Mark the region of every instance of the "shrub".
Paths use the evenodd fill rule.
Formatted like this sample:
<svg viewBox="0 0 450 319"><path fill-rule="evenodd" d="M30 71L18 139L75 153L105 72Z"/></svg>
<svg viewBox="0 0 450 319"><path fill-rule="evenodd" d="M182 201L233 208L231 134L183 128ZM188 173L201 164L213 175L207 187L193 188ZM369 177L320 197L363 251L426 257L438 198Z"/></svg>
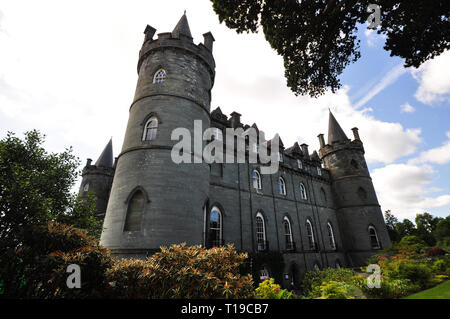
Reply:
<svg viewBox="0 0 450 319"><path fill-rule="evenodd" d="M239 275L239 268L246 258L247 254L238 254L232 245L207 249L197 246L186 247L186 244L167 247L161 247L161 252L155 254L145 261L129 260L123 260L117 263L107 272L108 280L111 284L112 296L120 298L249 298L253 296L252 276Z"/></svg>
<svg viewBox="0 0 450 319"><path fill-rule="evenodd" d="M403 297L412 293L419 290L420 288L419 286L414 284L408 279L392 279L382 275L380 288L372 287L374 288L369 288L367 284L366 279L361 277L359 280L359 286L365 295L374 298L390 299Z"/></svg>
<svg viewBox="0 0 450 319"><path fill-rule="evenodd" d="M357 288L352 284L347 283L345 282L329 281L327 282L323 282L320 288L321 294L321 298L326 299L354 299L358 297Z"/></svg>
<svg viewBox="0 0 450 319"><path fill-rule="evenodd" d="M97 245L94 238L87 235L86 232L75 227L53 222L49 222L46 226L34 226L24 238L24 243L18 250L9 250L8 263L4 266L0 280L4 282L4 296L9 297L32 298L78 298L101 297L106 287L105 272L112 264L113 260L106 249ZM68 289L66 281L69 274L66 271L69 264L78 264L81 269L81 289Z"/></svg>
<svg viewBox="0 0 450 319"><path fill-rule="evenodd" d="M443 249L437 246L435 246L425 251L425 254L429 257L443 256L448 252Z"/></svg>
<svg viewBox="0 0 450 319"><path fill-rule="evenodd" d="M424 253L428 248L428 245L421 239L417 236L411 235L409 236L404 236L400 241L398 245L401 249L406 250L410 252L420 253Z"/></svg>
<svg viewBox="0 0 450 319"><path fill-rule="evenodd" d="M353 285L356 281L356 272L350 269L340 268L341 269L328 268L323 270L307 271L304 276L302 282L302 286L304 295L310 298L316 298L321 297L322 293L320 288L323 282L328 282L332 281L341 282L345 282Z"/></svg>
<svg viewBox="0 0 450 319"><path fill-rule="evenodd" d="M287 290L283 289L282 288L281 290L279 285L274 283L274 278L270 278L266 280L265 280L259 284L258 288L256 288L255 293L255 298L262 299L295 299L296 297L295 295Z"/></svg>

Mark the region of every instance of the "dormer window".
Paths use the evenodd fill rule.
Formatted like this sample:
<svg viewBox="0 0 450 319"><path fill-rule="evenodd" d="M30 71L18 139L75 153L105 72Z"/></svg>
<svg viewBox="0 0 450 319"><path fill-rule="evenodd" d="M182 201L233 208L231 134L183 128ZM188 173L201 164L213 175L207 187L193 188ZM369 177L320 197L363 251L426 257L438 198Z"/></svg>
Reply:
<svg viewBox="0 0 450 319"><path fill-rule="evenodd" d="M153 79L153 83L161 83L165 81L167 75L165 70L163 69L159 69L155 74Z"/></svg>

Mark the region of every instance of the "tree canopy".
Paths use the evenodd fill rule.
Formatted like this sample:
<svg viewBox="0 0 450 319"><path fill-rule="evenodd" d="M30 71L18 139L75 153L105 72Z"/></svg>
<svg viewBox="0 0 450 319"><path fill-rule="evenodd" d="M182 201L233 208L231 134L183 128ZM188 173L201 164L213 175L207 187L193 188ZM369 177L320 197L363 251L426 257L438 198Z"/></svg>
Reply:
<svg viewBox="0 0 450 319"><path fill-rule="evenodd" d="M377 32L386 36L384 49L391 52L391 56L397 56L405 59L405 67L418 67L425 61L438 55L450 47L450 2L443 0L411 0L407 1L393 0L245 0L211 0L220 22L224 22L226 26L239 32L257 32L260 25L266 39L284 60L285 74L288 87L296 94L308 94L313 97L321 96L328 89L334 92L341 87L339 76L349 64L357 61L361 56L359 48L360 41L357 37L358 25L366 22L370 14L367 10L369 4L380 5L380 26Z"/></svg>
<svg viewBox="0 0 450 319"><path fill-rule="evenodd" d="M26 132L24 140L20 139L10 132L0 142L0 248L14 249L22 244L23 238L33 225L43 225L50 221L57 221L62 222L86 229L94 234L98 235L102 225L94 216L95 199L81 200L71 193L71 189L75 182L78 174L77 169L79 161L72 153L71 147L64 152L48 154L42 146L45 137L37 131Z"/></svg>

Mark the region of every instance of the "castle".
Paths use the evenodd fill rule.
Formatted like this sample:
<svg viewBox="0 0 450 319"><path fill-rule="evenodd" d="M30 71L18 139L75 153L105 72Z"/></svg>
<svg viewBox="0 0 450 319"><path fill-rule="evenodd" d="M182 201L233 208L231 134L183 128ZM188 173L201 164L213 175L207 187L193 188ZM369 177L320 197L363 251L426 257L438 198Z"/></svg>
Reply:
<svg viewBox="0 0 450 319"><path fill-rule="evenodd" d="M284 285L295 280L306 270L330 267L355 267L363 264L369 256L391 244L364 156L364 148L357 128L353 128L353 140L348 138L330 111L329 117L328 138L326 143L323 134L319 134L320 151L310 154L306 144L285 148L280 140L279 147L279 168L276 174L261 174L261 163L174 163L171 158L171 151L176 141L172 140L171 132L180 126L194 132L194 121L201 121L203 128L214 127L219 134L227 128L258 129L256 124L249 126L240 122L240 113L233 112L229 118L218 108L210 112L211 91L215 76L215 62L212 54L214 38L210 32L204 34L204 43L194 44L186 16L184 14L172 32L158 34L157 40L153 38L156 30L148 25L145 30L145 39L139 54L137 87L130 112L122 149L118 157L113 161L112 141L109 142L93 166L90 158L83 170L80 191L82 197L91 192L97 196L97 214L105 221L100 243L118 257L145 257L166 245L185 242L189 245L199 244L209 247L233 243L237 250L260 254L275 252L281 254L284 261L283 277ZM259 272L262 277L272 274L269 264L260 266ZM194 148L192 155L201 157Z"/></svg>

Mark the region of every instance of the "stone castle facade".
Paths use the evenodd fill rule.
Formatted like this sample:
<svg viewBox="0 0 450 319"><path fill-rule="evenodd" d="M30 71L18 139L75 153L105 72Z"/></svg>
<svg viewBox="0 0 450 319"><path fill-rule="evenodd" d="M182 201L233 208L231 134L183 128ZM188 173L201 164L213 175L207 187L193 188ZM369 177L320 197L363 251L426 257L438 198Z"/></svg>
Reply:
<svg viewBox="0 0 450 319"><path fill-rule="evenodd" d="M90 192L97 196L97 213L104 221L101 243L119 257L144 257L154 252L161 246L185 242L189 245L200 244L208 247L233 243L237 250L261 254L272 252L282 253L286 283L291 282L306 270L330 267L355 267L363 264L369 256L391 244L364 156L364 148L357 129L353 128L353 140L348 138L330 111L329 117L328 140L319 134L320 150L310 155L307 144L297 145L287 148L280 142L279 171L275 174L261 174L261 163L173 163L170 152L177 141L171 139L171 132L180 126L194 132L194 120L201 121L203 129L215 127L219 135L227 128L259 128L241 123L239 113L233 112L229 118L218 108L210 112L211 90L214 84L215 64L212 52L214 38L210 32L204 34L204 43L194 44L186 16L184 14L172 32L159 34L154 40L155 29L149 26L145 30L145 39L139 54L137 88L130 111L124 142L119 156L113 161L112 141L109 142L93 166L90 159L83 171L79 195L84 196ZM272 270L266 265L260 268L261 275L270 275ZM194 149L192 156L202 157Z"/></svg>

